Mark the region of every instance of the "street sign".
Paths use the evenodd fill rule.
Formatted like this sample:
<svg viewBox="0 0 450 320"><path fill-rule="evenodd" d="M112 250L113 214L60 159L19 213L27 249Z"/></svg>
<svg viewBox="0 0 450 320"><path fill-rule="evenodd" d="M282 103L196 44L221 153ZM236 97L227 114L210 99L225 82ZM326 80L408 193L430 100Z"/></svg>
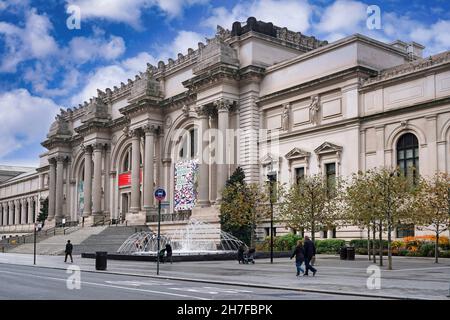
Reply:
<svg viewBox="0 0 450 320"><path fill-rule="evenodd" d="M165 199L166 195L166 193L164 189L160 188L159 188L155 191L154 195L157 200L161 201Z"/></svg>

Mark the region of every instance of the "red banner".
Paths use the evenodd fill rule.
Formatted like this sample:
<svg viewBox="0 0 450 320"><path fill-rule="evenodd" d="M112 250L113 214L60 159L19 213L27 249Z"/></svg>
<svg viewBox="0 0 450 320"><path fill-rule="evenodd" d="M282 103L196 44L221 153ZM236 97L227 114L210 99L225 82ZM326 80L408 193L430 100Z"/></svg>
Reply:
<svg viewBox="0 0 450 320"><path fill-rule="evenodd" d="M119 187L131 186L131 172L127 172L125 173L119 174L119 182L118 180ZM140 171L140 182L142 185L142 168Z"/></svg>

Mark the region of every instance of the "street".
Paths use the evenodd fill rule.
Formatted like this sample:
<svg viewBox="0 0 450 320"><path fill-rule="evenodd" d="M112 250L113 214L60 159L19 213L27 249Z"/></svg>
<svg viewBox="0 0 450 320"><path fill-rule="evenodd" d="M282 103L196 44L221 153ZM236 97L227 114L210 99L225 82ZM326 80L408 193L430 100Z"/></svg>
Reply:
<svg viewBox="0 0 450 320"><path fill-rule="evenodd" d="M0 299L47 300L51 299L66 300L97 300L101 299L142 300L230 300L315 300L360 299L364 298L329 294L308 293L283 290L252 288L236 286L211 284L176 280L152 279L135 276L118 275L103 273L81 272L80 279L80 289L69 289L67 283L71 274L65 270L27 266L0 264Z"/></svg>

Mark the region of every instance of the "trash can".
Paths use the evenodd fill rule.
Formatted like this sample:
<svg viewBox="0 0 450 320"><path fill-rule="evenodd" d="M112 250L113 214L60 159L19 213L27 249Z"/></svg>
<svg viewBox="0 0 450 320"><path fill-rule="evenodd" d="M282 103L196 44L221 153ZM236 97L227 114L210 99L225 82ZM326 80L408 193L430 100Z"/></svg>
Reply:
<svg viewBox="0 0 450 320"><path fill-rule="evenodd" d="M346 260L347 258L347 248L345 247L341 247L340 250L340 259L342 260Z"/></svg>
<svg viewBox="0 0 450 320"><path fill-rule="evenodd" d="M347 260L355 260L355 248L353 247L347 247Z"/></svg>
<svg viewBox="0 0 450 320"><path fill-rule="evenodd" d="M106 270L107 266L107 252L96 252L96 270Z"/></svg>

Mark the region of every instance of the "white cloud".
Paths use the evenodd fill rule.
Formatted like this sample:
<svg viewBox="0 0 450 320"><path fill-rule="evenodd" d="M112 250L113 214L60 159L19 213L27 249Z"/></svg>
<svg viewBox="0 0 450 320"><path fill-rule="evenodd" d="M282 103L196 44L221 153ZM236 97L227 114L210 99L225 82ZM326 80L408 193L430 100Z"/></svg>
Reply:
<svg viewBox="0 0 450 320"><path fill-rule="evenodd" d="M158 49L158 60L165 60L169 58L176 59L178 53L186 54L188 48L196 49L199 42L205 42L205 37L198 33L190 31L186 31L182 30L177 35L172 42Z"/></svg>
<svg viewBox="0 0 450 320"><path fill-rule="evenodd" d="M202 23L206 26L214 28L219 25L230 30L233 22L238 21L245 22L250 15L255 17L259 20L267 22L272 22L276 25L282 27L286 27L291 30L295 31L306 32L310 27L310 22L313 9L311 5L305 0L256 0L256 1L245 3L239 3L229 10L224 7L213 8L212 15Z"/></svg>
<svg viewBox="0 0 450 320"><path fill-rule="evenodd" d="M316 28L321 32L331 32L335 33L339 32L350 33L356 29L360 28L361 24L365 24L367 17L367 5L361 2L348 0L338 0L326 8L321 16L320 22L317 24Z"/></svg>
<svg viewBox="0 0 450 320"><path fill-rule="evenodd" d="M6 92L0 94L0 128L0 135L2 139L0 146L0 158L17 151L29 145L34 145L38 144L44 139L52 120L57 113L58 107L52 100L30 95L27 89L17 89L12 91Z"/></svg>
<svg viewBox="0 0 450 320"><path fill-rule="evenodd" d="M5 46L5 53L0 62L0 72L15 72L17 65L24 61L32 59L41 59L52 55L58 53L58 46L55 39L49 34L53 27L47 16L37 14L35 9L31 9L26 15L25 27L21 28L9 23L4 22L0 22L0 35L3 35Z"/></svg>
<svg viewBox="0 0 450 320"><path fill-rule="evenodd" d="M113 60L121 56L126 50L124 39L117 36L110 36L108 40L100 37L73 37L68 46L68 52L67 54L74 63L79 65L89 61L100 59L109 60Z"/></svg>
<svg viewBox="0 0 450 320"><path fill-rule="evenodd" d="M81 91L70 99L70 103L73 105L77 105L87 100L92 97L97 95L97 89L104 90L107 88L113 88L113 86L119 86L120 82L126 83L128 78L133 79L135 75L146 70L146 62L156 64L156 59L144 51L133 57L122 61L117 64L105 66L98 68L86 77L85 85Z"/></svg>
<svg viewBox="0 0 450 320"><path fill-rule="evenodd" d="M116 22L126 23L136 29L142 29L141 16L144 10L154 7L161 11L170 18L176 17L181 15L185 7L191 6L195 4L205 4L209 0L126 0L128 1L121 0L66 0L67 5L77 5L81 10L82 19L94 19L99 18Z"/></svg>

